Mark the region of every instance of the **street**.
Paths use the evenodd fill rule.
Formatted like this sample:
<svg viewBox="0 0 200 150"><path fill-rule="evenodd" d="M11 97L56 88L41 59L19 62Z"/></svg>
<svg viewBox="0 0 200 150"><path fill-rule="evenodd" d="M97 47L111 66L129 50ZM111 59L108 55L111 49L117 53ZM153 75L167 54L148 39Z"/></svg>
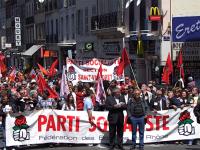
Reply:
<svg viewBox="0 0 200 150"><path fill-rule="evenodd" d="M41 150L39 149L46 150L50 150L48 149L55 150L86 150L107 150L108 148L108 146L107 145L103 145L91 146L93 147L84 145L79 146L81 145L68 146L60 145L61 146L56 146L52 148L51 148L44 146L40 146L40 148L36 147L29 148L25 147L24 148L20 148L20 150ZM153 149L160 150L200 150L200 146L198 145L189 146L186 144L181 145L171 144L147 144L149 145L145 145L145 150L155 150ZM124 146L125 150L129 150L130 145L126 145Z"/></svg>

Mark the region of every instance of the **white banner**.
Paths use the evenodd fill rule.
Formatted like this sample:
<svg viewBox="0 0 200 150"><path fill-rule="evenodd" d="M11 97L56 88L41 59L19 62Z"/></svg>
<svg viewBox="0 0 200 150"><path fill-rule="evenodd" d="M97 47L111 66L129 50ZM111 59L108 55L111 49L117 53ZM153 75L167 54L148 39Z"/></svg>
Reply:
<svg viewBox="0 0 200 150"><path fill-rule="evenodd" d="M111 60L107 60L92 58L94 59L84 60L78 60L67 58L66 60L67 72L67 76L68 80L73 82L73 84L75 84L79 81L86 82L92 82L96 80L97 74L99 68L101 63L102 63L102 65L103 73L102 71L103 76L103 80L107 80L110 81L114 79L118 80L119 81L124 79L123 75L122 77L121 75L120 77L116 75L116 70L119 63L120 58Z"/></svg>
<svg viewBox="0 0 200 150"><path fill-rule="evenodd" d="M108 143L109 139L108 126L107 116L108 112L93 112L94 121L97 126L91 126L88 121L88 117L87 112L81 111L68 111L54 110L50 109L46 110L35 111L29 114L24 114L20 116L12 116L8 115L6 119L6 146L23 145L31 144L50 143ZM199 138L200 132L200 124L197 124L196 119L193 113L193 108L186 109L181 111L180 109L176 111L172 110L159 112L157 115L148 115L146 124L145 129L145 134L144 139L145 143L179 140L187 140ZM131 125L124 123L124 143L130 143L132 138Z"/></svg>

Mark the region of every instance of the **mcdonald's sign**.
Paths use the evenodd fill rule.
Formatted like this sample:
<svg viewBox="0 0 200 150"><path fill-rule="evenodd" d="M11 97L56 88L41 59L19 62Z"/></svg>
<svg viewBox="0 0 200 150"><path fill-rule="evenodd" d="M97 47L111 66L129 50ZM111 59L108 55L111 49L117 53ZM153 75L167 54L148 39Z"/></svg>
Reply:
<svg viewBox="0 0 200 150"><path fill-rule="evenodd" d="M149 20L152 21L160 21L162 17L160 13L160 11L158 7L151 7L150 9Z"/></svg>

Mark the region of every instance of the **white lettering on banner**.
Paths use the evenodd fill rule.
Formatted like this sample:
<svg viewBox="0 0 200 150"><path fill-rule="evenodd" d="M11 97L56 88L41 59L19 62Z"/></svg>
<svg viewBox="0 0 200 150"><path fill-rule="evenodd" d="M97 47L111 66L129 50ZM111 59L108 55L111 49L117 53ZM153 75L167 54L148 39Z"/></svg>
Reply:
<svg viewBox="0 0 200 150"><path fill-rule="evenodd" d="M111 60L107 60L92 58L94 59L84 60L78 60L66 58L68 59L66 59L67 77L70 82L71 80L73 84L75 84L79 81L86 82L92 82L96 81L98 70L100 66L100 64L102 64L103 78L103 80L107 80L110 81L114 79L120 81L124 80L124 75L121 76L117 76L116 72L117 66L118 68L120 58Z"/></svg>
<svg viewBox="0 0 200 150"><path fill-rule="evenodd" d="M57 110L47 109L45 110L35 111L27 115L23 115L17 116L17 113L13 116L8 115L6 119L6 142L7 146L11 146L32 144L53 143L108 143L109 141L108 133L109 129L109 123L106 118L107 118L108 112L97 112L93 111L93 118L95 125L91 126L88 120L88 116L86 111L65 111ZM144 139L145 143L180 140L188 140L195 139L199 138L200 132L200 124L197 124L196 119L193 113L193 108L184 108L183 110L179 109L177 111L171 110L158 112L157 115L147 115L147 122L145 128L145 132ZM124 123L124 135L123 142L126 143L131 141L132 135L132 130L131 125L127 124L126 121L127 117L125 117ZM126 116L126 112L123 113ZM140 140L138 138L137 142Z"/></svg>
<svg viewBox="0 0 200 150"><path fill-rule="evenodd" d="M176 37L177 39L181 39L182 38L187 34L188 35L194 32L198 31L199 33L200 27L200 20L197 21L197 22L193 24L189 27L185 27L184 23L181 24L176 27L176 33L177 31Z"/></svg>

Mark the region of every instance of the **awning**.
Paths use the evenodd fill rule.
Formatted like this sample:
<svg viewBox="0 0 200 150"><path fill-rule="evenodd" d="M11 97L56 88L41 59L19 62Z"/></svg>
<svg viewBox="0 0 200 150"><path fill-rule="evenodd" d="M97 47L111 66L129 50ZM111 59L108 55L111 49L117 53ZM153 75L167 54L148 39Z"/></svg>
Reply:
<svg viewBox="0 0 200 150"><path fill-rule="evenodd" d="M58 46L63 47L72 46L76 45L76 42L68 42L66 43L57 43Z"/></svg>
<svg viewBox="0 0 200 150"><path fill-rule="evenodd" d="M27 56L31 56L39 49L44 45L33 45L33 46L29 48L29 49L24 52L21 53L21 55Z"/></svg>

